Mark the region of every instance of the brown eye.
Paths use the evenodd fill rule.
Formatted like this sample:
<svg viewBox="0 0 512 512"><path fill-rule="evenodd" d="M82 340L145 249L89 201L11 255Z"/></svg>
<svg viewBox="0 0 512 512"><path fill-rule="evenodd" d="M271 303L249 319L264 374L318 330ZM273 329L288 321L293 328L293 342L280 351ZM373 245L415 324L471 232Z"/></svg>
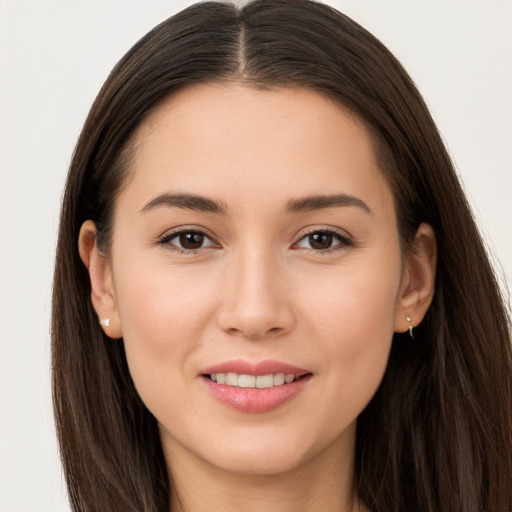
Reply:
<svg viewBox="0 0 512 512"><path fill-rule="evenodd" d="M166 235L160 239L159 244L164 246L167 248L181 253L192 252L202 249L217 247L219 246L207 235L201 231L189 230L183 230Z"/></svg>
<svg viewBox="0 0 512 512"><path fill-rule="evenodd" d="M301 238L296 245L296 247L320 252L329 252L337 249L341 249L354 245L351 239L336 231L326 230L319 230L309 233Z"/></svg>
<svg viewBox="0 0 512 512"><path fill-rule="evenodd" d="M322 250L328 249L332 247L333 237L332 233L323 232L313 233L313 234L309 235L308 240L311 248L316 249Z"/></svg>
<svg viewBox="0 0 512 512"><path fill-rule="evenodd" d="M180 246L184 249L191 250L198 249L202 247L205 239L205 237L202 233L198 232L185 232L180 234L178 238Z"/></svg>

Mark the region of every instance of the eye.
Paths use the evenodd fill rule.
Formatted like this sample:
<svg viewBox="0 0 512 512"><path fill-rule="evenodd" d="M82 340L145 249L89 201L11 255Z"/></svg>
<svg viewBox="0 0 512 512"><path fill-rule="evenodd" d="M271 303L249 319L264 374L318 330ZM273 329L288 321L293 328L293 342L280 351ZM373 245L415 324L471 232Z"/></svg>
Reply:
<svg viewBox="0 0 512 512"><path fill-rule="evenodd" d="M316 230L302 237L296 245L296 247L317 251L326 251L344 248L344 247L352 245L351 240L345 236L333 230Z"/></svg>
<svg viewBox="0 0 512 512"><path fill-rule="evenodd" d="M201 231L195 230L181 230L183 231L174 232L164 236L163 238L159 240L159 244L168 246L169 248L180 252L197 251L197 250L209 247L217 247L218 245L211 238Z"/></svg>

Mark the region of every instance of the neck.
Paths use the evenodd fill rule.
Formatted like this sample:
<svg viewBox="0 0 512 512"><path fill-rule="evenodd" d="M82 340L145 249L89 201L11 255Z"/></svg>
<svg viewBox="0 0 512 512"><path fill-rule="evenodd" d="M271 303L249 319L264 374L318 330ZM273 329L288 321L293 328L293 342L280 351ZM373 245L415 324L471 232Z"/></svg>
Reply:
<svg viewBox="0 0 512 512"><path fill-rule="evenodd" d="M226 471L194 456L177 443L173 443L165 448L171 477L172 487L171 507L172 512L200 512L213 510L254 512L264 510L268 512L319 512L359 512L364 510L359 504L353 485L354 477L353 464L354 456L352 443L347 451L346 438L337 440L322 452L298 466L276 474L239 474Z"/></svg>

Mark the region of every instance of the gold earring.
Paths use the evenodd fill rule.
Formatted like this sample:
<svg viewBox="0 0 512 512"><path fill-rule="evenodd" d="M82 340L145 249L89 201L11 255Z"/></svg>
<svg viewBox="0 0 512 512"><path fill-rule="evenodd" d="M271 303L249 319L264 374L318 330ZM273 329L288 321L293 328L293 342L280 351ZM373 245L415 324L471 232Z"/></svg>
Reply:
<svg viewBox="0 0 512 512"><path fill-rule="evenodd" d="M101 319L99 323L104 328L109 327L110 323L111 322L109 318L104 318L106 319Z"/></svg>
<svg viewBox="0 0 512 512"><path fill-rule="evenodd" d="M406 317L407 322L409 322L409 326L408 328L410 337L413 338L414 338L413 331L413 325L411 323L412 320L410 316L408 314Z"/></svg>

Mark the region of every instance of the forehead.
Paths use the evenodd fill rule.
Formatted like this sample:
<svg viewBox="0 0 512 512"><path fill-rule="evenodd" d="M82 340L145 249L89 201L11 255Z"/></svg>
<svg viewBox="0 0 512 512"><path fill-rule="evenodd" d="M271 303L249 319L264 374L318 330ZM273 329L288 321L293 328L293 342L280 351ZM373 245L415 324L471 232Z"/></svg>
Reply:
<svg viewBox="0 0 512 512"><path fill-rule="evenodd" d="M222 201L244 197L244 200L262 202L269 192L285 201L294 196L339 192L355 195L376 196L389 195L389 190L378 167L371 138L363 123L350 113L327 97L312 91L300 88L260 90L239 85L211 85L201 84L186 88L168 98L143 122L136 133L130 183L128 189L132 188L140 200L167 191L192 192L210 196Z"/></svg>
<svg viewBox="0 0 512 512"><path fill-rule="evenodd" d="M194 139L201 144L205 151L214 148L207 143L211 141L216 149L229 145L233 150L235 143L252 142L245 145L245 150L268 138L274 139L277 134L281 142L292 142L322 136L327 144L336 137L336 144L341 144L350 137L371 149L371 142L365 126L354 114L325 95L303 88L283 88L257 89L239 84L227 84L220 85L198 84L184 88L163 101L141 124L135 137L140 147L146 144L150 137L156 144L159 130L162 135L164 130L178 141ZM229 135L229 139L221 137L211 140L211 134ZM340 129L344 136L340 138Z"/></svg>

